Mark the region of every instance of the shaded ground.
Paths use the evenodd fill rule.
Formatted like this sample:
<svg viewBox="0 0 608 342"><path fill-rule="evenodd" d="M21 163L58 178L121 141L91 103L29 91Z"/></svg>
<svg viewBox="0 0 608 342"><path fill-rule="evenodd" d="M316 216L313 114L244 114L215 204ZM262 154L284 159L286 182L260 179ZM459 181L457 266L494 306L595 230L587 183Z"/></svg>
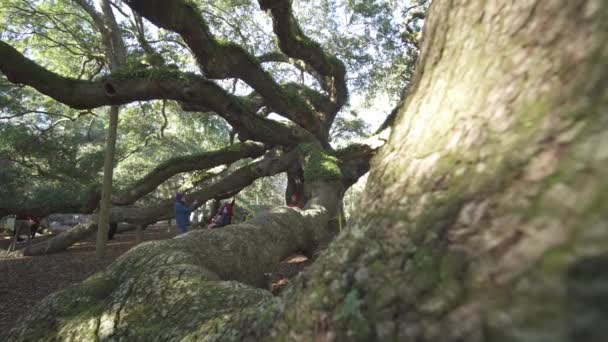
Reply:
<svg viewBox="0 0 608 342"><path fill-rule="evenodd" d="M49 294L73 284L80 282L89 276L105 268L118 257L136 244L135 230L115 235L114 240L109 241L107 258L103 260L97 260L95 256L95 234L86 240L78 243L63 252L44 256L9 258L0 259L0 330L5 330L12 326L15 319ZM175 236L175 227L169 232L167 226L151 226L144 232L144 241L166 239ZM6 249L9 244L9 239L1 239L0 248ZM35 238L34 242L41 242L49 236L43 236Z"/></svg>
<svg viewBox="0 0 608 342"><path fill-rule="evenodd" d="M118 257L137 244L134 230L115 235L114 240L109 241L106 260L97 260L95 256L95 234L85 241L80 242L63 252L44 256L9 258L0 258L0 332L7 330L13 325L16 319L49 294L81 281L93 274L104 269ZM288 279L294 276L311 263L304 255L293 255L280 264L276 272L271 275L271 291L276 294L288 283ZM148 226L144 234L144 241L168 239L176 235L175 226L170 231L166 225ZM0 248L4 249L8 248L9 240L0 234ZM33 242L39 242L50 237L40 235Z"/></svg>
<svg viewBox="0 0 608 342"><path fill-rule="evenodd" d="M278 268L275 273L271 276L271 292L276 295L288 284L290 278L295 276L312 262L306 256L297 254L291 256L279 264Z"/></svg>

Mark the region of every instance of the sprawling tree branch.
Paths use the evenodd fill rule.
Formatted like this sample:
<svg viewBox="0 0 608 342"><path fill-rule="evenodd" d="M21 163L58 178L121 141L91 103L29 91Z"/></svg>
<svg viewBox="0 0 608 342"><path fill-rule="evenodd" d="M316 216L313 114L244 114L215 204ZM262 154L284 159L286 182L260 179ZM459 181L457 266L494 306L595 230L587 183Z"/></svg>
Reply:
<svg viewBox="0 0 608 342"><path fill-rule="evenodd" d="M219 150L192 155L173 158L162 163L157 166L150 172L131 186L127 190L120 192L112 198L112 202L117 205L122 205L131 204L148 193L154 190L159 185L172 176L179 173L206 169L217 166L231 163L244 158L252 158L261 156L266 150L264 144L249 142L239 144L230 146Z"/></svg>
<svg viewBox="0 0 608 342"><path fill-rule="evenodd" d="M320 119L314 109L301 99L288 92L278 84L274 80L268 73L264 71L259 62L243 48L235 44L221 42L215 39L211 33L199 10L190 3L183 0L132 0L126 2L131 8L156 25L163 28L176 32L181 35L196 57L207 77L212 78L238 78L244 81L258 92L273 111L297 123L325 141Z"/></svg>
<svg viewBox="0 0 608 342"><path fill-rule="evenodd" d="M359 178L369 171L372 157L375 156L379 148L383 144L360 143L362 144L353 144L344 149L336 151L336 156L340 161L342 176L342 182L345 188L347 189L359 180Z"/></svg>
<svg viewBox="0 0 608 342"><path fill-rule="evenodd" d="M336 105L333 112L326 113L326 117L323 118L326 123L327 130L338 111L346 101L348 96L348 92L345 77L346 73L346 69L343 63L334 56L327 54L319 44L306 36L299 26L292 12L291 4L291 0L258 0L261 9L269 11L273 19L273 29L278 38L280 49L289 57L302 60L312 67L319 74L329 79L321 84L325 85L330 94L330 98Z"/></svg>
<svg viewBox="0 0 608 342"><path fill-rule="evenodd" d="M21 215L30 215L43 217L53 213L88 213L92 212L97 208L100 198L100 193L98 188L90 188L82 191L82 195L66 199L49 201L48 199L34 199L34 200L18 197L8 204L8 200L0 209L0 217L13 214Z"/></svg>
<svg viewBox="0 0 608 342"><path fill-rule="evenodd" d="M324 90L328 90L328 85L323 82L327 81L314 69L304 62L300 60L286 56L285 54L281 52L276 51L263 54L256 57L257 60L261 63L267 63L271 62L284 63L289 64L295 67L301 71L306 72L317 80Z"/></svg>
<svg viewBox="0 0 608 342"><path fill-rule="evenodd" d="M99 81L86 81L63 77L44 68L24 56L11 46L0 41L0 70L13 83L30 85L42 93L74 108L87 109L108 105L116 105L139 101L158 99L165 99L197 104L209 108L223 117L245 138L273 144L290 145L313 139L312 135L299 127L288 125L261 117L250 111L249 106L238 97L231 95L212 81L190 73L183 73L170 68L156 68L117 72Z"/></svg>
<svg viewBox="0 0 608 342"><path fill-rule="evenodd" d="M198 200L201 204L213 198L221 199L229 197L237 193L247 186L251 184L258 178L269 176L286 171L290 164L296 160L297 156L295 151L282 155L278 155L273 152L267 154L264 158L250 163L236 170L227 176L208 186L200 190L190 193L187 197ZM135 206L117 206L112 208L111 219L112 222L126 222L147 225L163 219L167 219L173 217L174 213L173 207L174 203L172 199L168 199L155 205L143 208Z"/></svg>
<svg viewBox="0 0 608 342"><path fill-rule="evenodd" d="M324 213L323 220L328 220L334 217L337 211L337 206L344 191L369 169L369 159L379 147L361 144L354 147L336 152L342 159L325 160L321 166L312 155L325 152L314 145L297 149L285 154L274 151L269 152L265 157L240 168L222 179L200 190L191 193L187 196L203 203L212 199L226 198L236 194L259 178L286 171L298 161L307 164L307 168L327 167L326 162L333 163L342 168L341 177L336 178L318 170L313 172L318 176L314 179L309 179L304 189L308 195L309 200L306 208L317 210ZM159 220L171 218L174 214L172 200L165 200L156 205L144 208L133 206L117 206L112 208L110 222L128 222L146 226ZM71 230L59 236L45 242L32 246L22 252L28 255L33 255L57 252L66 248L80 239L92 233L97 227L90 225L76 226ZM346 171L349 167L353 170ZM328 230L325 234L331 234Z"/></svg>
<svg viewBox="0 0 608 342"><path fill-rule="evenodd" d="M192 155L174 157L160 164L153 170L126 189L120 191L112 197L112 203L116 205L126 205L131 204L150 192L169 178L179 173L206 169L221 165L228 164L244 158L252 158L261 156L267 149L263 144L250 142L233 145L219 150ZM0 217L10 214L23 214L43 217L52 213L70 213L74 212L85 213L90 213L94 211L99 200L99 192L97 188L82 190L83 196L63 200L32 202L26 200L25 202L16 201L12 207L0 207Z"/></svg>

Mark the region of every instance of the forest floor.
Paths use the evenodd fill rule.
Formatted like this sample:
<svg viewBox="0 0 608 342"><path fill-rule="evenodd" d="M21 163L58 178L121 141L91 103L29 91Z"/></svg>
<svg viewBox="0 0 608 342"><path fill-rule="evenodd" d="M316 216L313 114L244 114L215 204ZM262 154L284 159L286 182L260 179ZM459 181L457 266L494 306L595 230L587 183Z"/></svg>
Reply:
<svg viewBox="0 0 608 342"><path fill-rule="evenodd" d="M95 273L105 269L109 265L118 257L137 244L135 231L127 231L114 236L113 240L108 241L107 257L103 260L98 260L95 256L95 234L85 240L74 245L62 252L43 256L0 258L0 334L13 326L19 316L26 312L37 303L50 294L66 287L80 282ZM282 262L272 276L271 291L276 295L288 283L288 279L297 274L311 262L303 255L293 255ZM166 225L155 225L148 227L145 231L143 241L159 240L173 238L176 234L176 228L169 229ZM9 238L0 235L0 248L6 250L10 242ZM51 236L36 236L34 243L43 241Z"/></svg>

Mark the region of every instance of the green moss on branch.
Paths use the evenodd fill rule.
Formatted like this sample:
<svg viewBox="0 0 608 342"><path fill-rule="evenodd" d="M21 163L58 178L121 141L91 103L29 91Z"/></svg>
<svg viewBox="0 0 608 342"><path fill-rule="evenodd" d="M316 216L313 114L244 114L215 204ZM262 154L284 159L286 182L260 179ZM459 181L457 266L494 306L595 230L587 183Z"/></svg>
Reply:
<svg viewBox="0 0 608 342"><path fill-rule="evenodd" d="M312 144L301 144L297 146L299 150L304 156L305 160L304 169L303 167L305 182L340 180L342 177L339 159L329 152Z"/></svg>

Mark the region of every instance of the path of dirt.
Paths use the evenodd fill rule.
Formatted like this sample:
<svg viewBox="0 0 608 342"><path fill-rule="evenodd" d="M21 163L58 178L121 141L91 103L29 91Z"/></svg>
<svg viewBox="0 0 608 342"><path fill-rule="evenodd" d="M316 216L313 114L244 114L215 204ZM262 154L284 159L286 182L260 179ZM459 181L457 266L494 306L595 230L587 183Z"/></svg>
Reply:
<svg viewBox="0 0 608 342"><path fill-rule="evenodd" d="M95 256L95 236L78 243L63 252L43 256L10 258L0 259L0 332L10 328L18 317L27 311L49 294L81 281L93 274L104 269L117 258L136 244L135 232L131 231L115 235L115 239L108 242L107 257L103 260L98 260ZM272 276L272 292L276 294L288 283L288 279L297 274L311 262L302 255L293 255L284 261ZM155 225L147 228L144 234L144 241L168 239L176 235L175 226L170 231L166 225ZM0 235L0 248L4 249L8 248L9 240ZM36 237L35 242L40 242L49 236Z"/></svg>

